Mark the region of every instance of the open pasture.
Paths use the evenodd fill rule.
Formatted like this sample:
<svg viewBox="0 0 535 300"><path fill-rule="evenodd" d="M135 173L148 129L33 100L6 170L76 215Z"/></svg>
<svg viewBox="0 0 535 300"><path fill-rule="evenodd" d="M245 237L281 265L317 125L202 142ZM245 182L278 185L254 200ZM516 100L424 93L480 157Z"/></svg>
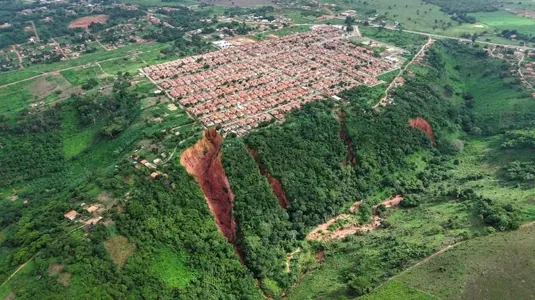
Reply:
<svg viewBox="0 0 535 300"><path fill-rule="evenodd" d="M498 11L494 12L489 12L475 13L470 15L476 17L477 21L494 29L501 32L503 30L516 30L520 33L529 35L535 33L535 19L531 19L526 17L522 17L514 14L502 11Z"/></svg>

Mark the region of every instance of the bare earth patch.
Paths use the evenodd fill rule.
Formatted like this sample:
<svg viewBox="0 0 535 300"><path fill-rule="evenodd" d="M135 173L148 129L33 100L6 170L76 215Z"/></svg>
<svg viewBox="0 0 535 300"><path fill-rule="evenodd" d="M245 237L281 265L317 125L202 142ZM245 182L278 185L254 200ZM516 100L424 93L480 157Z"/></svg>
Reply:
<svg viewBox="0 0 535 300"><path fill-rule="evenodd" d="M126 262L129 257L133 254L136 248L135 245L131 244L126 237L118 235L111 239L105 242L104 245L111 257L118 267L122 268Z"/></svg>
<svg viewBox="0 0 535 300"><path fill-rule="evenodd" d="M110 195L109 194L105 192L101 192L98 196L98 201L101 202L105 202L109 200L110 199Z"/></svg>
<svg viewBox="0 0 535 300"><path fill-rule="evenodd" d="M68 27L71 28L88 28L88 26L92 23L98 23L105 24L109 17L108 15L101 14L103 15L98 15L82 17L70 23Z"/></svg>
<svg viewBox="0 0 535 300"><path fill-rule="evenodd" d="M28 88L30 92L34 95L39 97L40 98L44 97L49 94L53 92L58 86L59 85L55 82L50 81L46 80L43 76L31 84Z"/></svg>
<svg viewBox="0 0 535 300"><path fill-rule="evenodd" d="M65 265L57 263L52 263L51 265L50 263L48 270L50 275L52 276L59 275L63 270Z"/></svg>
<svg viewBox="0 0 535 300"><path fill-rule="evenodd" d="M358 201L353 204L350 209L351 214L342 214L335 217L322 224L319 225L306 236L306 240L315 240L322 241L320 240L328 241L334 239L341 239L349 235L352 235L358 232L367 232L378 228L381 224L381 218L376 213L376 206L383 205L387 208L398 206L403 199L403 197L399 195L386 199L379 204L373 207L374 214L371 219L371 222L366 224L359 224L351 221L350 220L354 213L358 212L361 201ZM337 222L337 221L348 220L349 224L343 226L331 232L329 231L329 227Z"/></svg>
<svg viewBox="0 0 535 300"><path fill-rule="evenodd" d="M67 272L65 273L63 273L59 275L58 281L64 286L68 286L69 284L70 279L72 276L72 274Z"/></svg>
<svg viewBox="0 0 535 300"><path fill-rule="evenodd" d="M236 46L245 45L250 44L258 42L257 41L249 37L245 37L241 36L242 37L236 37L227 41L230 43Z"/></svg>
<svg viewBox="0 0 535 300"><path fill-rule="evenodd" d="M172 111L176 111L178 108L175 104L171 103L170 104L169 103L167 107L168 109L168 110Z"/></svg>

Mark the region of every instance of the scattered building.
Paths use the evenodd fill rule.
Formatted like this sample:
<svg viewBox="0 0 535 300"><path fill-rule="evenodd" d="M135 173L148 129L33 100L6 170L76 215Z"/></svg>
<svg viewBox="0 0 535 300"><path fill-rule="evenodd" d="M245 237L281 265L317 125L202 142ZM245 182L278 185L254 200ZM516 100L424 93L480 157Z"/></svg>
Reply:
<svg viewBox="0 0 535 300"><path fill-rule="evenodd" d="M64 216L65 218L71 220L69 221L73 221L75 220L77 216L77 212L74 210L72 210L64 214Z"/></svg>
<svg viewBox="0 0 535 300"><path fill-rule="evenodd" d="M92 213L97 211L98 209L98 207L94 205L89 206L86 210L87 212Z"/></svg>

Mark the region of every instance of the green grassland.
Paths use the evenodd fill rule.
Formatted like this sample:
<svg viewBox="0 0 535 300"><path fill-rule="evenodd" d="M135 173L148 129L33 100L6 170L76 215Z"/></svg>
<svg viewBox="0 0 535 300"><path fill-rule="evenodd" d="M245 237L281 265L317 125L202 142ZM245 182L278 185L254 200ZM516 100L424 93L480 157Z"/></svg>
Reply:
<svg viewBox="0 0 535 300"><path fill-rule="evenodd" d="M280 36L284 36L296 33L302 32L306 32L311 30L310 26L306 25L300 25L296 26L293 26L285 27L279 30L269 31L261 34L265 35L274 34Z"/></svg>
<svg viewBox="0 0 535 300"><path fill-rule="evenodd" d="M130 4L135 4L145 6L165 6L170 7L174 6L193 5L198 5L200 2L193 0L183 0L170 2L159 0L126 0L120 2Z"/></svg>
<svg viewBox="0 0 535 300"><path fill-rule="evenodd" d="M500 233L468 241L397 277L395 282L390 282L384 287L375 292L376 296L381 295L381 290L395 290L401 296L408 295L407 290L417 289L443 299L529 299L533 294L533 287L535 283L532 271L535 266L535 260L533 256L533 247L535 243L535 227L529 226L513 232ZM401 282L409 288L400 288L396 281Z"/></svg>
<svg viewBox="0 0 535 300"><path fill-rule="evenodd" d="M438 298L419 290L405 284L397 280L393 280L382 286L376 290L371 294L365 296L361 299L370 300L382 300L386 299L393 300L429 300L438 299Z"/></svg>
<svg viewBox="0 0 535 300"><path fill-rule="evenodd" d="M76 85L80 85L85 83L88 79L93 78L97 79L99 77L103 74L98 66L87 67L89 68L75 69L71 69L60 72L71 84Z"/></svg>
<svg viewBox="0 0 535 300"><path fill-rule="evenodd" d="M33 98L31 92L26 88L31 81L29 82L24 82L13 85L0 89L0 107L0 111L5 115L11 114L19 110L28 106L32 102Z"/></svg>
<svg viewBox="0 0 535 300"><path fill-rule="evenodd" d="M419 49L424 45L427 40L427 37L415 34L394 30L390 30L381 28L361 26L360 29L362 36L387 44L396 46L403 49L407 50L412 55L416 54Z"/></svg>
<svg viewBox="0 0 535 300"><path fill-rule="evenodd" d="M435 25L435 19L439 22L447 23L452 21L449 16L440 11L438 6L415 0L407 0L402 2L391 0L382 0L358 1L324 0L323 3L333 3L337 5L335 12L340 12L349 9L356 9L359 18L365 19L376 14L386 14L387 18L399 22L407 29L422 30L423 28L430 29Z"/></svg>
<svg viewBox="0 0 535 300"><path fill-rule="evenodd" d="M491 28L491 29L495 29L501 32L503 30L515 30L519 32L527 35L535 33L535 20L533 19L523 17L510 13L503 11L497 11L495 12L483 12L471 14L471 16L476 17L477 21Z"/></svg>
<svg viewBox="0 0 535 300"><path fill-rule="evenodd" d="M163 281L169 286L175 288L184 288L192 280L196 278L196 274L190 270L184 265L187 258L184 254L178 253L169 249L161 249L156 255L152 264L151 271L155 273L158 278Z"/></svg>

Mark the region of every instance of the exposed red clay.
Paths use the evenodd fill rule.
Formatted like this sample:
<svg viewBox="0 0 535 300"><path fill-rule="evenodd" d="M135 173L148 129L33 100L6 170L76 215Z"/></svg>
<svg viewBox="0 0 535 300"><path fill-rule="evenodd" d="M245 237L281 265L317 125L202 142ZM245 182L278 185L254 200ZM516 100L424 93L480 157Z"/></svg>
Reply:
<svg viewBox="0 0 535 300"><path fill-rule="evenodd" d="M207 200L210 209L215 218L216 223L219 229L232 244L236 237L236 226L232 211L234 196L230 188L229 182L221 162L221 154L220 147L223 141L222 136L214 129L208 129L203 133L203 138L194 145L187 149L181 154L180 161L189 174L193 175L195 179L201 187ZM240 254L239 248L237 248L238 253Z"/></svg>
<svg viewBox="0 0 535 300"><path fill-rule="evenodd" d="M420 117L418 117L414 119L409 119L409 124L412 128L416 128L422 130L432 141L434 143L436 142L432 127L430 123L425 119Z"/></svg>
<svg viewBox="0 0 535 300"><path fill-rule="evenodd" d="M339 135L342 140L346 146L347 148L348 153L347 153L346 157L342 163L344 168L345 167L349 164L353 166L355 166L357 162L357 161L351 138L349 137L345 123L345 119L346 113L344 110L338 110L336 113L338 119L340 123L340 130Z"/></svg>
<svg viewBox="0 0 535 300"><path fill-rule="evenodd" d="M261 174L266 177L268 181L272 188L274 195L277 197L279 206L286 209L289 205L289 202L285 194L281 183L269 173L265 167L261 162L258 153L253 149L247 146L248 151L253 157L259 168Z"/></svg>
<svg viewBox="0 0 535 300"><path fill-rule="evenodd" d="M373 211L373 215L371 219L371 223L360 225L362 224L352 224L339 228L334 231L330 232L329 227L340 220L347 220L351 218L351 214L342 214L335 217L322 224L319 225L306 236L307 241L308 240L327 241L335 239L341 239L346 236L355 234L357 232L365 232L377 229L382 224L382 220L377 213L377 208L379 205L383 205L387 208L398 206L403 199L402 195L398 195L391 198L386 199L377 205L373 206L372 211ZM357 200L350 209L350 213L354 214L358 212L361 202Z"/></svg>

